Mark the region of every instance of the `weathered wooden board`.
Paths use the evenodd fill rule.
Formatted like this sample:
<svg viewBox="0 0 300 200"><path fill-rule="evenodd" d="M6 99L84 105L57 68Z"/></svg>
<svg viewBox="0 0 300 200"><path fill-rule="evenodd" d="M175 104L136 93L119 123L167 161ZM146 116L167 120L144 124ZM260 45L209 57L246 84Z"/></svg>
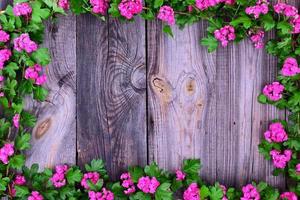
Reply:
<svg viewBox="0 0 300 200"><path fill-rule="evenodd" d="M132 164L146 164L147 160L146 115L146 73L145 40L144 23L139 18L136 23L123 24L115 20L110 20L106 22L101 22L93 16L88 16L78 17L77 28L77 48L77 86L78 90L77 97L77 125L78 161L81 165L94 158L101 158L105 160L109 171L113 178L117 178L121 170Z"/></svg>
<svg viewBox="0 0 300 200"><path fill-rule="evenodd" d="M32 133L32 146L31 150L27 152L27 165L31 165L33 163L39 163L43 167L51 167L56 164L63 163L76 164L76 77L76 17L72 15L61 17L56 24L47 23L44 46L49 48L53 62L46 68L48 79L46 86L49 90L49 95L46 102L42 103L28 101L28 107L38 116L38 122Z"/></svg>

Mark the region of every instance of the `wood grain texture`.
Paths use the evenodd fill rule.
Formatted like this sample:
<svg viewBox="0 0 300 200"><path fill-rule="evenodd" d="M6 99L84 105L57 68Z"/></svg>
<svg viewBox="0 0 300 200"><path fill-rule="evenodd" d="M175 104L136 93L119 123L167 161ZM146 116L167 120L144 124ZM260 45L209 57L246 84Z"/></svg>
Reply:
<svg viewBox="0 0 300 200"><path fill-rule="evenodd" d="M57 24L53 24L47 23L46 29L44 46L49 48L53 62L46 68L48 79L46 86L50 92L46 102L41 103L33 102L28 99L27 105L27 109L32 110L34 114L38 117L38 121L32 133L32 148L27 153L27 165L30 165L34 163L39 163L41 167L51 167L56 164L63 163L76 164L76 18L72 15L60 17L60 18Z"/></svg>
<svg viewBox="0 0 300 200"><path fill-rule="evenodd" d="M122 23L112 19L107 22L100 22L92 16L87 15L79 18L77 25L77 45L81 47L77 49L77 75L78 79L77 86L78 90L77 99L78 159L80 165L89 161L94 158L100 158L106 161L107 168L114 179L117 179L122 169L126 169L128 165L137 164L144 165L147 161L146 118L146 82L145 49L145 41L144 22L140 19L133 23Z"/></svg>

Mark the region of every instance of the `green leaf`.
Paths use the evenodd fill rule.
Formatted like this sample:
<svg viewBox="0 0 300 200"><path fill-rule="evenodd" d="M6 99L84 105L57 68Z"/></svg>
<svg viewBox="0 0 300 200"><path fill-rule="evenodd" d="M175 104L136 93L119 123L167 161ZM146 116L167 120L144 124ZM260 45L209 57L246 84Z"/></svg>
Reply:
<svg viewBox="0 0 300 200"><path fill-rule="evenodd" d="M82 176L83 176L81 171L79 169L75 169L71 168L67 171L66 176L68 183L73 185L77 182L80 182L82 178Z"/></svg>
<svg viewBox="0 0 300 200"><path fill-rule="evenodd" d="M29 193L29 189L25 186L21 186L15 185L16 193L16 197L26 197Z"/></svg>
<svg viewBox="0 0 300 200"><path fill-rule="evenodd" d="M4 71L8 76L14 78L16 77L16 73L15 71L19 69L19 67L16 63L12 62L9 63L9 64L5 66Z"/></svg>
<svg viewBox="0 0 300 200"><path fill-rule="evenodd" d="M280 29L283 34L287 34L291 33L292 29L292 25L289 23L285 21L282 21L277 24L277 28L279 31Z"/></svg>
<svg viewBox="0 0 300 200"><path fill-rule="evenodd" d="M14 156L10 158L9 163L10 167L14 169L20 170L24 166L25 160L25 156L23 155L14 155Z"/></svg>
<svg viewBox="0 0 300 200"><path fill-rule="evenodd" d="M208 52L212 52L216 50L218 46L218 42L217 39L213 38L215 37L209 36L207 38L203 38L201 41L201 45L209 47L208 48Z"/></svg>
<svg viewBox="0 0 300 200"><path fill-rule="evenodd" d="M266 104L267 102L267 97L265 95L261 94L258 96L258 101L263 104Z"/></svg>
<svg viewBox="0 0 300 200"><path fill-rule="evenodd" d="M47 65L51 62L51 58L49 52L50 51L46 48L39 48L37 51L33 52L31 56L34 61L39 64L43 66Z"/></svg>
<svg viewBox="0 0 300 200"><path fill-rule="evenodd" d="M40 1L33 1L32 3L31 1L32 12L31 21L35 23L40 23L43 21L41 20L47 19L50 15L50 10L47 8L41 8L42 4Z"/></svg>
<svg viewBox="0 0 300 200"><path fill-rule="evenodd" d="M30 143L31 135L28 133L24 133L26 134L19 135L16 137L15 144L16 149L21 150L25 150L30 148Z"/></svg>
<svg viewBox="0 0 300 200"><path fill-rule="evenodd" d="M201 166L201 164L200 159L186 159L188 160L184 160L183 165L183 171L187 174L197 174L198 176Z"/></svg>
<svg viewBox="0 0 300 200"><path fill-rule="evenodd" d="M168 25L164 25L163 28L163 32L172 37L173 37L173 35L171 27Z"/></svg>
<svg viewBox="0 0 300 200"><path fill-rule="evenodd" d="M45 101L46 98L48 94L48 92L45 88L41 87L36 87L34 90L34 99L41 101Z"/></svg>
<svg viewBox="0 0 300 200"><path fill-rule="evenodd" d="M129 167L129 170L128 170L130 173L132 179L134 183L137 183L140 177L142 177L144 174L144 170L140 167Z"/></svg>
<svg viewBox="0 0 300 200"><path fill-rule="evenodd" d="M150 163L152 164L148 165L144 168L144 172L149 176L154 177L159 177L161 172L157 164L154 162L155 163Z"/></svg>
<svg viewBox="0 0 300 200"><path fill-rule="evenodd" d="M221 200L223 196L223 191L219 186L215 186L211 188L210 191L211 191L210 194L210 199L213 200Z"/></svg>
<svg viewBox="0 0 300 200"><path fill-rule="evenodd" d="M209 197L210 193L210 191L208 187L204 185L203 185L200 190L200 195L201 199L207 199L205 198Z"/></svg>
<svg viewBox="0 0 300 200"><path fill-rule="evenodd" d="M154 8L159 8L163 5L164 1L165 0L154 0Z"/></svg>
<svg viewBox="0 0 300 200"><path fill-rule="evenodd" d="M92 160L90 165L86 164L85 167L86 170L92 172L98 172L102 175L105 175L107 172L105 168L105 164L103 160L98 160L94 159Z"/></svg>
<svg viewBox="0 0 300 200"><path fill-rule="evenodd" d="M70 0L70 4L71 10L74 14L78 15L86 12L84 8L84 1L82 0Z"/></svg>
<svg viewBox="0 0 300 200"><path fill-rule="evenodd" d="M157 189L155 195L155 200L172 200L172 196L173 194L170 189L171 184L169 183L162 183Z"/></svg>
<svg viewBox="0 0 300 200"><path fill-rule="evenodd" d="M236 19L235 19L229 23L233 26L236 27L237 27L241 24L242 24L244 28L249 29L251 27L252 23L251 19L247 16L246 15L239 17Z"/></svg>
<svg viewBox="0 0 300 200"><path fill-rule="evenodd" d="M265 30L268 31L274 28L276 24L276 22L274 20L272 15L270 14L265 14L267 15L263 15L258 19L260 19Z"/></svg>

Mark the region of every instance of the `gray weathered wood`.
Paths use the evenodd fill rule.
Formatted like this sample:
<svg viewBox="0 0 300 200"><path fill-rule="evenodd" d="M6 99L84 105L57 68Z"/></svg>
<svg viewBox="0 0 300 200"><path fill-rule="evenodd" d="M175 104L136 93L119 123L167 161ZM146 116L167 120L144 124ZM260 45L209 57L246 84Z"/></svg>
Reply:
<svg viewBox="0 0 300 200"><path fill-rule="evenodd" d="M32 146L31 150L27 152L27 165L31 165L33 163L39 163L41 167L51 167L56 164L63 163L76 164L76 77L76 19L73 15L61 16L57 24L53 24L47 23L44 46L49 48L53 62L45 68L48 78L46 86L50 92L46 102L41 103L29 101L29 99L27 107L38 117L38 122L32 133Z"/></svg>
<svg viewBox="0 0 300 200"><path fill-rule="evenodd" d="M147 160L146 117L146 81L145 58L145 43L144 22L139 19L134 23L121 23L116 20L110 20L107 22L101 22L93 16L86 15L79 18L77 24L77 45L81 47L77 49L78 82L77 83L78 91L77 98L78 156L78 161L81 165L89 161L94 158L100 158L106 161L107 167L113 178L117 178L121 170L132 164L146 164Z"/></svg>

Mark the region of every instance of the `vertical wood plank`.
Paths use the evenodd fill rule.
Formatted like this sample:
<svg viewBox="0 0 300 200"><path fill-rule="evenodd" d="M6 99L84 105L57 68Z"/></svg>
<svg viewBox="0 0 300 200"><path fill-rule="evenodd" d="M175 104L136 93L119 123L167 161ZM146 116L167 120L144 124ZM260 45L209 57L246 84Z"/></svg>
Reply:
<svg viewBox="0 0 300 200"><path fill-rule="evenodd" d="M201 158L203 163L202 175L206 180L213 181L217 179L216 166L217 168L216 152L216 117L217 113L216 106L216 53L208 54L206 48L199 46L199 36L203 37L206 29L206 23L201 23L193 26L187 27L183 31L176 28L173 29L175 37L175 40L164 35L161 30L162 26L159 22L149 22L148 31L148 77L149 85L148 89L149 99L149 158L158 162L160 166L173 170L180 167L183 159L192 157L197 158Z"/></svg>
<svg viewBox="0 0 300 200"><path fill-rule="evenodd" d="M39 163L41 167L51 167L56 164L63 163L76 164L76 17L70 14L69 16L60 16L59 20L56 24L47 23L45 33L45 37L43 46L49 48L51 54L52 60L51 64L46 69L48 80L45 87L49 90L49 95L46 102L41 103L33 102L28 98L27 109L33 112L38 118L37 124L32 132L32 148L27 153L27 159L26 164L30 165L34 163Z"/></svg>
<svg viewBox="0 0 300 200"><path fill-rule="evenodd" d="M146 92L145 41L144 22L140 19L133 23L121 23L117 20L111 19L107 22L101 22L92 16L87 15L78 18L77 29L77 39L79 48L77 50L78 91L77 98L77 109L78 117L77 121L78 149L78 163L82 165L94 158L101 158L106 162L108 170L113 179L117 179L121 171L129 165L139 164L144 165L147 161L146 112Z"/></svg>

